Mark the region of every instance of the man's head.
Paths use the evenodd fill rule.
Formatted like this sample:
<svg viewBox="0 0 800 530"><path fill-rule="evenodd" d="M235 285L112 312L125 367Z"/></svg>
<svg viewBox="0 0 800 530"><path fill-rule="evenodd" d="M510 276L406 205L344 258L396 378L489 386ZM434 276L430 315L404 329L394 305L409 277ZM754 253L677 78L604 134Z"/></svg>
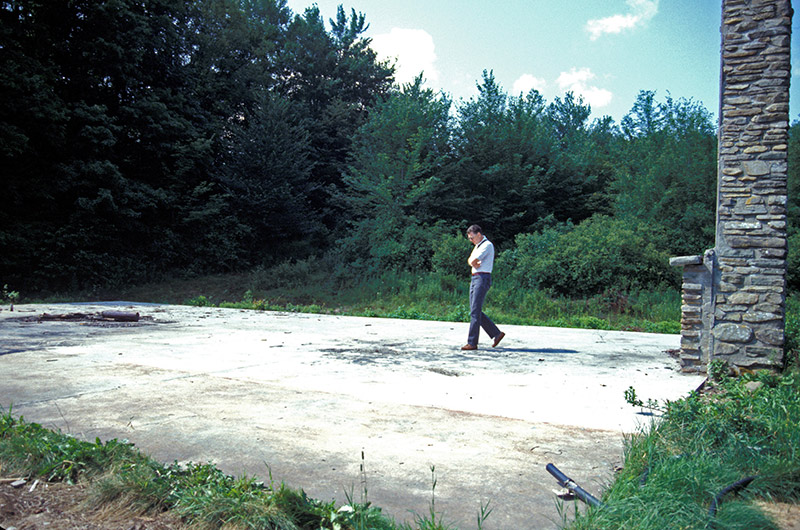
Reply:
<svg viewBox="0 0 800 530"><path fill-rule="evenodd" d="M474 244L476 244L481 241L483 237L481 227L476 224L472 224L467 230L467 236L470 241Z"/></svg>

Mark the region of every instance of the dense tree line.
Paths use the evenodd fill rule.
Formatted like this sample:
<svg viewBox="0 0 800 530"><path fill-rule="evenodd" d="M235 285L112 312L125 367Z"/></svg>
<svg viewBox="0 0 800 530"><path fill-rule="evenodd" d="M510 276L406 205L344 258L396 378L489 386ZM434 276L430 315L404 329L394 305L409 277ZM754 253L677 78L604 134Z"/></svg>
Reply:
<svg viewBox="0 0 800 530"><path fill-rule="evenodd" d="M196 272L234 270L258 262L262 257L308 252L323 243L341 211L330 199L339 187L354 134L372 106L386 94L392 82L392 68L377 61L362 34L366 26L362 15L340 11L329 33L316 7L295 16L281 0L104 0L72 0L68 2L25 0L0 3L0 156L6 200L0 212L0 270L5 281L26 289L83 287L146 279L170 271Z"/></svg>
<svg viewBox="0 0 800 530"><path fill-rule="evenodd" d="M487 70L478 82L478 95L460 103L424 87L423 78L400 88L393 84L393 67L378 61L364 34L367 24L363 14L341 8L327 26L317 6L295 15L282 0L73 0L66 2L19 0L0 3L0 164L6 198L0 212L0 281L25 291L83 288L137 282L170 274L193 274L237 270L312 256L323 258L330 270L360 276L399 270L456 272L455 251L469 222L483 225L523 284L569 293L572 278L595 274L601 284L639 277L646 286L670 281L665 256L700 253L713 245L717 139L711 113L695 102L643 91L619 125L608 117L590 121L591 108L571 93L548 103L537 91L510 97ZM593 258L574 245L586 238L601 241ZM573 292L584 294L603 288L593 284ZM597 268L619 271L619 276L597 274Z"/></svg>

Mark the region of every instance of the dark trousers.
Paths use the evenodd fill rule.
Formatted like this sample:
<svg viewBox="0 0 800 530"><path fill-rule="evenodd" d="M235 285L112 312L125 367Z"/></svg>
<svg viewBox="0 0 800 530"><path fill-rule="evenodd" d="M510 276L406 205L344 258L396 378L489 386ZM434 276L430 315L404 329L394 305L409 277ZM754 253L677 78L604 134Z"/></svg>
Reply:
<svg viewBox="0 0 800 530"><path fill-rule="evenodd" d="M501 333L500 331L490 318L482 312L482 305L492 283L491 274L478 274L472 276L470 288L470 323L468 337L468 343L477 347L481 326L492 339Z"/></svg>

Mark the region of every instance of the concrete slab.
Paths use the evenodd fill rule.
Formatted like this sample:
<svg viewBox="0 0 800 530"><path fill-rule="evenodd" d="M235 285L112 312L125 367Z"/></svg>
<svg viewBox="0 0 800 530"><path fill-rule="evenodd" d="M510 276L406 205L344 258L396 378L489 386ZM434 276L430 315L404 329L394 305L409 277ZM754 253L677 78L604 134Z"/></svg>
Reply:
<svg viewBox="0 0 800 530"><path fill-rule="evenodd" d="M159 461L214 462L227 473L273 477L322 500L345 503L347 494L360 501L366 489L367 499L400 522L428 513L432 495L432 466L436 474L435 506L448 522L462 529L473 528L480 506L488 501L493 509L484 529L556 528L559 518L553 491L558 486L543 467L551 461L588 490L599 494L622 459L623 436L652 420L624 402L624 390L632 385L643 398L678 399L701 384L703 377L679 374L677 361L664 352L679 347L680 336L637 333L501 325L507 336L497 349L490 348L486 338L478 351L462 352L467 324L123 303L22 305L13 312L0 310L0 406L32 421L87 439L126 438ZM109 309L139 312L143 319L137 323L35 321L41 314L94 313Z"/></svg>

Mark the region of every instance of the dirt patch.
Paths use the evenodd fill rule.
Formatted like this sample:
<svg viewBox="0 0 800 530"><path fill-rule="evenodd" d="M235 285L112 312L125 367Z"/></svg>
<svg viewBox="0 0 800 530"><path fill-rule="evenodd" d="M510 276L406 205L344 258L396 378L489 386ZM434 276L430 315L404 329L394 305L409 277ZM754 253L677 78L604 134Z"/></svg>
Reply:
<svg viewBox="0 0 800 530"><path fill-rule="evenodd" d="M160 530L179 529L183 527L179 518L169 513L162 513L151 516L137 516L123 509L112 509L88 510L86 506L89 485L69 485L61 483L32 482L20 487L12 487L6 479L0 482L0 528L7 530L36 530L46 528L50 530Z"/></svg>
<svg viewBox="0 0 800 530"><path fill-rule="evenodd" d="M21 487L11 487L9 479L0 479L0 530L37 530L45 528L52 530L178 530L185 528L179 517L167 512L149 516L136 515L119 507L109 506L94 510L87 509L87 500L89 493L89 484L69 485L61 483L30 482ZM781 530L800 530L800 505L783 503L769 503L759 500L756 504L775 521Z"/></svg>
<svg viewBox="0 0 800 530"><path fill-rule="evenodd" d="M42 313L40 316L27 316L7 319L11 322L35 323L50 322L69 322L92 325L102 327L133 327L157 323L153 317L148 315L141 315L137 312L109 311L101 311L103 312L87 313L77 312L57 314Z"/></svg>
<svg viewBox="0 0 800 530"><path fill-rule="evenodd" d="M756 504L775 521L781 530L800 530L800 505L796 504L780 503L769 503L761 501Z"/></svg>

